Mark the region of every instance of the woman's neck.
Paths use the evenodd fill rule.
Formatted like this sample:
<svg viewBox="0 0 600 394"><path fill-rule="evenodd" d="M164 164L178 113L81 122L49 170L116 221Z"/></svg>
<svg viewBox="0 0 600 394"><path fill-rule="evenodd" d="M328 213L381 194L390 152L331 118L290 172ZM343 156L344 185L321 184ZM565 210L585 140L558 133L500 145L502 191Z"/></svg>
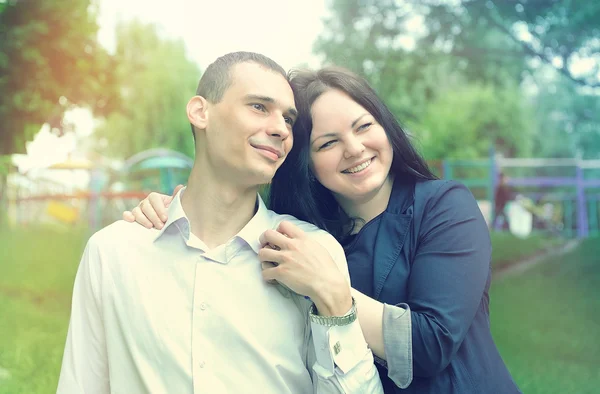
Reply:
<svg viewBox="0 0 600 394"><path fill-rule="evenodd" d="M348 199L341 196L336 196L336 199L344 211L350 218L362 219L356 222L352 232L357 233L363 226L383 212L384 212L388 205L392 190L393 184L393 180L390 176L382 185L380 188L365 196L359 200Z"/></svg>

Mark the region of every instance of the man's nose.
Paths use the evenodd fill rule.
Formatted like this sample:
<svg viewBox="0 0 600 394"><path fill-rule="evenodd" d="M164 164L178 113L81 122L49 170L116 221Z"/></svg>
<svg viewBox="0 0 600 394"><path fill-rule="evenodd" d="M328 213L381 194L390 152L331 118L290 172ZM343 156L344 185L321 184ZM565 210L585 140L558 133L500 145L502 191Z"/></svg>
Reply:
<svg viewBox="0 0 600 394"><path fill-rule="evenodd" d="M290 133L289 125L282 116L275 116L268 128L267 133L271 136L281 138L279 139L284 140L289 137Z"/></svg>

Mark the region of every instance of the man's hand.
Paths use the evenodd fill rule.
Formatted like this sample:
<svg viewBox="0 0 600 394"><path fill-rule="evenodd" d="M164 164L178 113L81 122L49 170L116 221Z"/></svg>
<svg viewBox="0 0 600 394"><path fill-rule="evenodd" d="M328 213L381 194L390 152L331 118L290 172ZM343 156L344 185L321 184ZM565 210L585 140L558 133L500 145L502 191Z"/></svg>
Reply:
<svg viewBox="0 0 600 394"><path fill-rule="evenodd" d="M170 196L154 192L151 193L144 199L131 211L125 211L123 214L123 220L130 222L136 222L148 228L154 228L161 229L167 220L167 209L175 196L182 187L183 189L183 185L178 185L174 190L173 195Z"/></svg>
<svg viewBox="0 0 600 394"><path fill-rule="evenodd" d="M260 240L262 247L258 254L263 270L263 278L268 281L275 280L285 285L293 291L299 294L309 296L316 306L320 315L327 316L342 316L350 310L352 302L349 284L326 249L316 241L307 236L301 229L289 222L283 221L276 230L267 230L261 235Z"/></svg>

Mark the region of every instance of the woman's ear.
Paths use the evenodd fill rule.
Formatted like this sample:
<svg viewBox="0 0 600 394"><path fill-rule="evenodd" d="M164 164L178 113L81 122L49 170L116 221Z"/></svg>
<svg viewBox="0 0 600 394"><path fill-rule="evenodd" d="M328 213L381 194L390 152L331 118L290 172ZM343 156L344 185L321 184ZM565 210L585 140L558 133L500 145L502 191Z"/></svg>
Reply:
<svg viewBox="0 0 600 394"><path fill-rule="evenodd" d="M200 96L193 96L189 101L187 105L187 115L190 122L197 130L202 130L206 129L208 122L208 102L204 97Z"/></svg>

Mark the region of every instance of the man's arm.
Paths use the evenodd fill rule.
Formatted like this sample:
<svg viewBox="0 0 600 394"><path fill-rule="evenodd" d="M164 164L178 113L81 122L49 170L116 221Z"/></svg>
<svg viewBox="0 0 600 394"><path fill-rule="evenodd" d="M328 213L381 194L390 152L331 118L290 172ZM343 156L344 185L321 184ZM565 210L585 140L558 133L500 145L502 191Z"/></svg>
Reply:
<svg viewBox="0 0 600 394"><path fill-rule="evenodd" d="M373 355L366 343L358 319L354 322L345 326L326 327L315 323L311 323L312 340L310 340L308 362L312 367L313 384L317 393L384 393L379 375L374 363Z"/></svg>
<svg viewBox="0 0 600 394"><path fill-rule="evenodd" d="M80 263L75 281L72 300L72 310L58 387L57 394L81 394L110 393L106 344L101 304L102 300L100 258L97 246L93 236L87 245Z"/></svg>

